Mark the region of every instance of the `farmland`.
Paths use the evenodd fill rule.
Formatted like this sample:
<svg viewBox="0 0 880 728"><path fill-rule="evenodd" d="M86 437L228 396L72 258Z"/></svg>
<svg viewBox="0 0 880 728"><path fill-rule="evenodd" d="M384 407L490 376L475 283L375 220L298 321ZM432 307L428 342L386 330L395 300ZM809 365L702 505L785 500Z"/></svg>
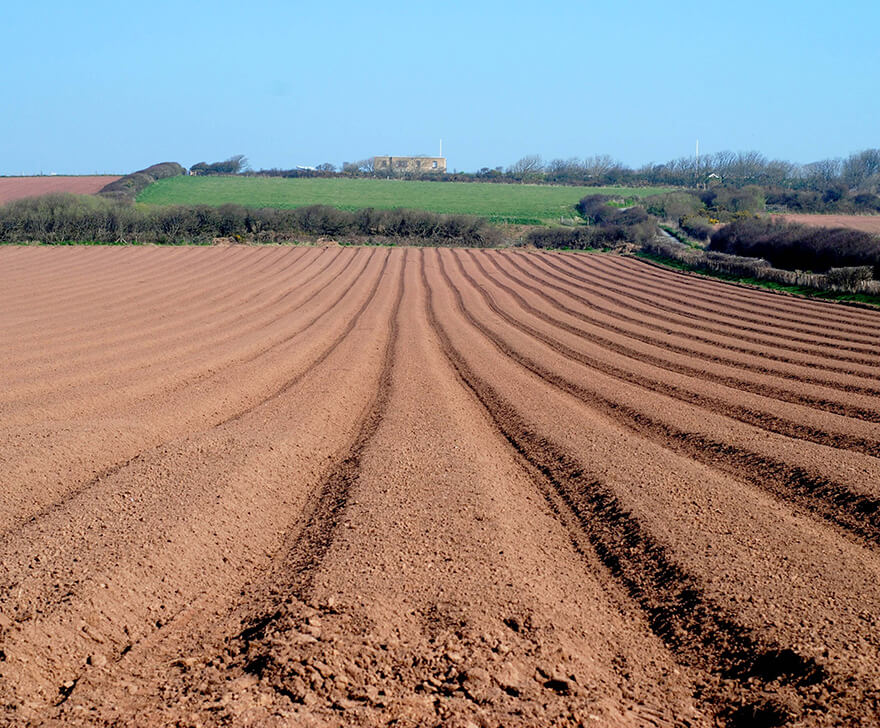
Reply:
<svg viewBox="0 0 880 728"><path fill-rule="evenodd" d="M94 175L96 176L44 176L22 177L0 177L0 204L17 199L54 193L92 194L96 193L106 185L118 179L119 176Z"/></svg>
<svg viewBox="0 0 880 728"><path fill-rule="evenodd" d="M585 187L478 183L462 183L340 178L293 179L249 177L214 176L210 177L176 177L159 181L146 189L138 198L140 202L156 205L179 204L201 204L216 205L234 203L250 207L297 207L318 204L325 204L348 210L372 207L388 209L398 207L427 210L433 212L477 215L498 222L540 224L574 216L573 207L579 199L590 194L608 194L626 197L639 197L666 191L666 188Z"/></svg>
<svg viewBox="0 0 880 728"><path fill-rule="evenodd" d="M786 214L774 214L773 219L782 219L788 222L799 223L818 227L839 228L849 228L869 233L880 234L880 215L851 215L829 214L800 214L788 213Z"/></svg>
<svg viewBox="0 0 880 728"><path fill-rule="evenodd" d="M2 488L0 503L0 722L78 725L466 725L870 725L880 709L880 347L880 314L684 277L631 259L589 254L349 247L0 248Z"/></svg>

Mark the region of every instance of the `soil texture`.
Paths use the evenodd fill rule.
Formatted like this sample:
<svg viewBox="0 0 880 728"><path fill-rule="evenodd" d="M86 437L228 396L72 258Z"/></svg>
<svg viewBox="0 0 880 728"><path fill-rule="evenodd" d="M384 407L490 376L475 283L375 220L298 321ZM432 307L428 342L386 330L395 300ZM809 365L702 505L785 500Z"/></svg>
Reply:
<svg viewBox="0 0 880 728"><path fill-rule="evenodd" d="M219 246L186 248L0 247L0 723L5 725L114 726L874 726L880 718L880 313L739 288L608 255L436 249Z"/></svg>

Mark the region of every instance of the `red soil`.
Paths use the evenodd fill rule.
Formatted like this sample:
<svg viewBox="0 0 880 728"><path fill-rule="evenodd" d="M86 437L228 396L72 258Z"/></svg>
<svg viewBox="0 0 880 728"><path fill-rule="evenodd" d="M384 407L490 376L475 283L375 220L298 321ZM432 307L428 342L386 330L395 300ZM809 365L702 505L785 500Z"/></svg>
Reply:
<svg viewBox="0 0 880 728"><path fill-rule="evenodd" d="M772 216L781 220L822 227L839 227L850 228L870 233L880 234L880 215L859 215L805 214L781 214Z"/></svg>
<svg viewBox="0 0 880 728"><path fill-rule="evenodd" d="M119 176L98 175L94 176L51 176L29 177L0 177L0 204L17 199L61 192L80 194L95 194L105 186L119 179Z"/></svg>
<svg viewBox="0 0 880 728"><path fill-rule="evenodd" d="M731 287L612 256L453 250L246 247L210 248L6 248L0 248L0 622L0 723L16 725L514 725L710 726L875 724L880 706L880 313Z"/></svg>

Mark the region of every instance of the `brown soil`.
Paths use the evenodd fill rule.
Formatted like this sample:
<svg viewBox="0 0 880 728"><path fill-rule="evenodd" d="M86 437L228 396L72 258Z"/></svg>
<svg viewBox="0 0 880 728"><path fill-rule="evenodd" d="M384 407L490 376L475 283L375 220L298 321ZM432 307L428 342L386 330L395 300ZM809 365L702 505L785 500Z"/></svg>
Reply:
<svg viewBox="0 0 880 728"><path fill-rule="evenodd" d="M95 175L93 176L50 176L28 177L0 177L0 204L18 199L54 193L95 194L105 186L119 179L119 176Z"/></svg>
<svg viewBox="0 0 880 728"><path fill-rule="evenodd" d="M771 217L783 219L789 222L793 222L815 226L835 228L839 227L850 228L870 233L880 234L880 215L850 215L818 214L778 214Z"/></svg>
<svg viewBox="0 0 880 728"><path fill-rule="evenodd" d="M504 251L220 246L207 248L0 248L0 596L0 723L14 725L777 726L876 725L880 702L880 314L698 280L613 256Z"/></svg>

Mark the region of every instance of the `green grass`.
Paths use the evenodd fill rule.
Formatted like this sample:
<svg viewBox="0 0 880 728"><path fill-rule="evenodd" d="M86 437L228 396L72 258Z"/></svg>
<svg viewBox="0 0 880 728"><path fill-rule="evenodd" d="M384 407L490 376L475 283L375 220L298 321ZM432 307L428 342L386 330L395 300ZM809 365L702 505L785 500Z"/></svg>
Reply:
<svg viewBox="0 0 880 728"><path fill-rule="evenodd" d="M481 183L465 183L337 178L295 179L251 177L185 177L181 176L158 181L144 190L137 198L138 202L154 205L235 203L250 207L267 207L290 208L323 203L348 211L368 207L389 209L398 207L426 210L434 212L477 215L498 223L523 224L546 224L577 216L573 207L583 196L590 194L607 194L635 198L666 192L667 188L579 187Z"/></svg>
<svg viewBox="0 0 880 728"><path fill-rule="evenodd" d="M880 297L868 294L827 291L802 286L788 285L766 280L748 277L740 277L728 274L694 268L680 261L643 252L635 252L635 256L651 261L672 269L691 272L708 277L728 281L743 283L749 285L772 290L782 291L800 296L833 301L862 303L874 306L880 306Z"/></svg>

